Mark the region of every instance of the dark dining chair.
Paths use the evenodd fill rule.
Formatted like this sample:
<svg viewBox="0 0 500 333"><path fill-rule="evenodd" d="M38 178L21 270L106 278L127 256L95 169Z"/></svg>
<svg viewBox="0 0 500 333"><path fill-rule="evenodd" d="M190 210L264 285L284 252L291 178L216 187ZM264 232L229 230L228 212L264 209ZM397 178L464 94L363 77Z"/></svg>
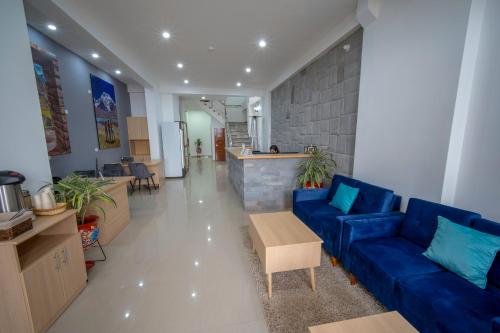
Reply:
<svg viewBox="0 0 500 333"><path fill-rule="evenodd" d="M149 194L151 194L151 187L150 189L151 184L149 180L151 179L152 184L155 189L157 189L157 186L154 181L153 176L156 174L149 171L144 163L130 163L128 164L131 176L134 176L135 178L134 182L132 186L134 191L135 184L138 179L139 181L139 192L141 189L141 182L144 178L147 182L148 190L149 190ZM159 189L159 185L158 183L158 187Z"/></svg>
<svg viewBox="0 0 500 333"><path fill-rule="evenodd" d="M96 172L95 170L75 170L77 171L73 171L73 173L81 177L95 178L97 177Z"/></svg>
<svg viewBox="0 0 500 333"><path fill-rule="evenodd" d="M119 163L115 163L111 164L104 164L103 166L102 173L104 177L117 177L126 176L126 174L121 164Z"/></svg>

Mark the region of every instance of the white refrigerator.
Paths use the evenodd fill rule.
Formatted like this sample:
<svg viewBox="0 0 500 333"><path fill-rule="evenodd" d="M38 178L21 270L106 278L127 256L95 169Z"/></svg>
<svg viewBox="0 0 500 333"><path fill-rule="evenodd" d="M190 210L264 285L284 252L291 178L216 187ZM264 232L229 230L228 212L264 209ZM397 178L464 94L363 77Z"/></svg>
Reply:
<svg viewBox="0 0 500 333"><path fill-rule="evenodd" d="M189 166L189 143L187 133L187 125L183 122L176 121L174 122L165 122L161 124L161 129L163 149L163 155L165 163L165 177L184 177L188 170Z"/></svg>

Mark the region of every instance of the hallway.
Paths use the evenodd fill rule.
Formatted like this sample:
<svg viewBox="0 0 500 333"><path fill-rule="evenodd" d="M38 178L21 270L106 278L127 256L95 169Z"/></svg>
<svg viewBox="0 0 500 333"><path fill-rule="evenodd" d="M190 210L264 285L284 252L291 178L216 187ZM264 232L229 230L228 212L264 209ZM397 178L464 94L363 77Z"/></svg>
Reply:
<svg viewBox="0 0 500 333"><path fill-rule="evenodd" d="M210 159L192 159L191 169L185 179L168 180L164 187L150 196L144 191L130 196L131 224L105 249L108 256L107 262L97 264L88 277L88 286L49 331L50 333L117 332L124 333L135 332L146 333L161 332L178 333L225 332L254 333L267 332L262 309L250 271L248 261L242 243L243 233L248 222L248 215L243 209L238 197L227 180L225 163L215 163ZM88 252L86 257L98 256L98 252Z"/></svg>

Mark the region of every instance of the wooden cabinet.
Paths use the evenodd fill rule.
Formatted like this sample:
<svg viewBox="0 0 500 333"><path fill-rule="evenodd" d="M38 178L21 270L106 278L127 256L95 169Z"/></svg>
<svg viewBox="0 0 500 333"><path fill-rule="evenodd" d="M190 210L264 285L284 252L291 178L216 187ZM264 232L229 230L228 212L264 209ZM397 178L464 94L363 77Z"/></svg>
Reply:
<svg viewBox="0 0 500 333"><path fill-rule="evenodd" d="M55 318L58 314L59 310L64 306L66 299L63 289L60 271L61 267L61 260L59 254L58 249L54 249L42 257L36 262L24 270L22 274L26 290L26 294L35 332L42 332Z"/></svg>
<svg viewBox="0 0 500 333"><path fill-rule="evenodd" d="M85 262L80 237L79 235L74 235L66 241L60 249L61 263L61 271L60 269L63 290L66 297L66 301L71 301L73 297L79 293L86 284L86 270L85 265L81 265L82 262Z"/></svg>
<svg viewBox="0 0 500 333"><path fill-rule="evenodd" d="M131 140L149 140L149 135L148 131L147 118L145 117L127 117L128 139Z"/></svg>
<svg viewBox="0 0 500 333"><path fill-rule="evenodd" d="M130 155L134 157L138 161L142 161L150 159L150 150L149 135L147 121L147 117L127 117L127 124Z"/></svg>
<svg viewBox="0 0 500 333"><path fill-rule="evenodd" d="M0 272L0 290L2 290L2 300L0 304L0 332L33 333L45 332L57 318L82 290L86 284L86 272L82 246L76 223L75 211L69 210L61 214L48 217L38 217L33 223L33 228L12 240L0 241L0 261L2 265Z"/></svg>

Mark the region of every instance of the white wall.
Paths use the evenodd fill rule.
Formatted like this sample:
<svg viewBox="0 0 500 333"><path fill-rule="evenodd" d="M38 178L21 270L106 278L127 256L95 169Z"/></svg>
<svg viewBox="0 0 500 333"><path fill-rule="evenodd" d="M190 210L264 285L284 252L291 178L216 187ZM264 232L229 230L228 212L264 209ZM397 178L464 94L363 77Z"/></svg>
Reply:
<svg viewBox="0 0 500 333"><path fill-rule="evenodd" d="M145 88L145 102L147 114L148 131L149 133L150 147L151 159L162 159L162 153L161 132L160 128L161 116L161 96L158 92L153 89Z"/></svg>
<svg viewBox="0 0 500 333"><path fill-rule="evenodd" d="M0 57L0 99L2 103L1 107L0 136L0 170L8 169L20 172L26 176L27 180L22 187L33 192L46 183L51 181L51 174L40 109L34 73L27 27L22 0L2 0L0 7L0 41L1 48Z"/></svg>
<svg viewBox="0 0 500 333"><path fill-rule="evenodd" d="M470 0L422 0L418 1L404 0L380 0L378 18L364 29L357 130L353 176L375 184L393 189L404 197L404 207L409 197L417 197L440 202L450 133L470 5Z"/></svg>
<svg viewBox="0 0 500 333"><path fill-rule="evenodd" d="M500 67L498 63L500 56L500 21L498 17L500 10L500 2L496 0L487 0L482 27L476 69L473 80L470 109L468 116L455 199L456 206L477 211L487 218L500 222L500 129Z"/></svg>
<svg viewBox="0 0 500 333"><path fill-rule="evenodd" d="M186 116L188 129L188 135L190 142L190 150L191 156L197 156L195 141L199 138L202 140L202 151L201 155L211 155L213 151L212 146L212 117L204 111L188 111Z"/></svg>
<svg viewBox="0 0 500 333"><path fill-rule="evenodd" d="M246 122L247 120L247 114L246 109L245 109L241 106L228 106L226 107L227 115L227 121L230 122Z"/></svg>
<svg viewBox="0 0 500 333"><path fill-rule="evenodd" d="M147 116L145 97L145 93L143 92L129 92L130 97L131 109L131 116L136 117L141 117Z"/></svg>

